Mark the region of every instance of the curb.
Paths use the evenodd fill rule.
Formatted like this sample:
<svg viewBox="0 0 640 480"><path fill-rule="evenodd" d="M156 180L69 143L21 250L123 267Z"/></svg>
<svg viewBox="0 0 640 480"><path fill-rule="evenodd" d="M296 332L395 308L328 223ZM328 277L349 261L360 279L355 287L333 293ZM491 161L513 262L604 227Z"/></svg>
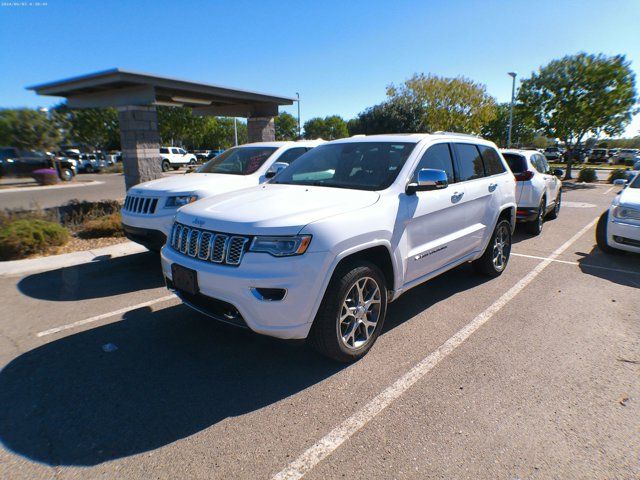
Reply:
<svg viewBox="0 0 640 480"><path fill-rule="evenodd" d="M78 265L85 263L96 263L102 261L129 255L146 252L148 251L145 247L133 242L126 242L120 244L89 250L39 258L0 262L0 277L10 276L51 270Z"/></svg>
<svg viewBox="0 0 640 480"><path fill-rule="evenodd" d="M10 187L12 188L0 188L0 193L12 193L29 191L40 190L48 190L70 188L82 187L86 187L100 184L104 184L104 181L92 180L91 181L65 184L60 185L40 186Z"/></svg>

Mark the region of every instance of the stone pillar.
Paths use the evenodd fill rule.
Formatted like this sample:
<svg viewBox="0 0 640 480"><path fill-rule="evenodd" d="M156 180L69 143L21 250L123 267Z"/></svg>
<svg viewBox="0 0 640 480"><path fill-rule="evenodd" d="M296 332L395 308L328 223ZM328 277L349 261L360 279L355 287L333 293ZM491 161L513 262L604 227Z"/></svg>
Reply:
<svg viewBox="0 0 640 480"><path fill-rule="evenodd" d="M159 138L156 106L125 106L118 109L121 143L126 190L137 184L162 177L161 161L159 151Z"/></svg>
<svg viewBox="0 0 640 480"><path fill-rule="evenodd" d="M274 117L249 117L247 121L248 135L248 142L250 143L254 142L275 141L275 126Z"/></svg>

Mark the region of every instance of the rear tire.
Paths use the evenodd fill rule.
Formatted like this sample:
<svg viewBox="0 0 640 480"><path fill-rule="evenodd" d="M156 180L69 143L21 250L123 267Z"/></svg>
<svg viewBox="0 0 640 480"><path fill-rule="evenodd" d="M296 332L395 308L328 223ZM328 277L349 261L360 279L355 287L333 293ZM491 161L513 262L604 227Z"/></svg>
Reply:
<svg viewBox="0 0 640 480"><path fill-rule="evenodd" d="M318 352L336 361L346 363L359 360L371 349L382 329L387 309L387 288L384 276L378 267L370 262L361 262L344 264L336 270L327 289L309 334L310 345Z"/></svg>
<svg viewBox="0 0 640 480"><path fill-rule="evenodd" d="M503 219L498 221L490 240L482 256L471 263L477 272L490 277L498 277L503 273L507 266L510 256L512 239L511 234L511 223L507 220Z"/></svg>
<svg viewBox="0 0 640 480"><path fill-rule="evenodd" d="M559 190L554 208L548 215L547 218L553 220L558 218L561 207L561 204L562 190Z"/></svg>
<svg viewBox="0 0 640 480"><path fill-rule="evenodd" d="M66 168L62 168L60 171L60 179L63 181L71 181L73 178L73 173L70 169Z"/></svg>
<svg viewBox="0 0 640 480"><path fill-rule="evenodd" d="M533 235L539 235L542 231L544 220L545 212L545 208L546 202L544 197L543 197L539 206L535 220L525 223L525 228L527 232Z"/></svg>
<svg viewBox="0 0 640 480"><path fill-rule="evenodd" d="M170 163L166 160L165 159L162 163L162 171L164 172L168 172L170 169Z"/></svg>
<svg viewBox="0 0 640 480"><path fill-rule="evenodd" d="M172 167L174 171L176 171L181 167L177 166L173 166L175 167Z"/></svg>
<svg viewBox="0 0 640 480"><path fill-rule="evenodd" d="M597 224L596 231L596 241L598 246L604 253L611 254L619 253L620 251L610 246L607 241L607 233L608 215L609 213L607 209L601 216Z"/></svg>

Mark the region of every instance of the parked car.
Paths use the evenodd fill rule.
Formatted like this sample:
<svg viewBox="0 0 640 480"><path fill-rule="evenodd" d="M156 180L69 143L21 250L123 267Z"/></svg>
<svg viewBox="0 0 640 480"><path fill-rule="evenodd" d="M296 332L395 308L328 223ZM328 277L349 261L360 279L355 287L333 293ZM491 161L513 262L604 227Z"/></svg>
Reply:
<svg viewBox="0 0 640 480"><path fill-rule="evenodd" d="M615 155L611 157L611 164L626 164L633 165L634 161L640 160L640 150L636 149L620 149Z"/></svg>
<svg viewBox="0 0 640 480"><path fill-rule="evenodd" d="M171 169L177 170L182 166L191 164L195 164L197 160L195 155L188 153L184 149L176 147L160 147L160 153L162 169L165 173Z"/></svg>
<svg viewBox="0 0 640 480"><path fill-rule="evenodd" d="M536 235L541 233L545 218L555 219L559 214L561 206L562 188L562 183L560 179L564 173L562 169L551 169L545 157L536 151L508 149L510 150L502 150L502 154L514 174L516 181L517 222L524 222L527 232Z"/></svg>
<svg viewBox="0 0 640 480"><path fill-rule="evenodd" d="M588 162L607 162L609 157L609 151L605 148L593 148L591 152L588 157Z"/></svg>
<svg viewBox="0 0 640 480"><path fill-rule="evenodd" d="M265 181L298 157L322 142L316 141L302 141L300 142L272 142L254 143L232 148L197 168L195 172L180 176L173 176L136 185L128 192L121 212L124 232L128 238L156 251L160 250L170 232L176 210L180 207L194 201L214 195L258 185Z"/></svg>
<svg viewBox="0 0 640 480"><path fill-rule="evenodd" d="M76 174L76 168L74 164L67 159L49 156L41 152L29 150L23 150L13 147L0 147L0 177L29 177L33 171L45 168L54 168L58 173L59 178L63 181L69 181L73 179Z"/></svg>
<svg viewBox="0 0 640 480"><path fill-rule="evenodd" d="M79 173L94 173L99 172L108 166L106 159L102 156L97 154L80 154L78 158L78 164L77 168Z"/></svg>
<svg viewBox="0 0 640 480"><path fill-rule="evenodd" d="M561 161L564 151L558 147L547 147L544 151L544 155L547 159L548 160L554 160Z"/></svg>
<svg viewBox="0 0 640 480"><path fill-rule="evenodd" d="M196 157L198 163L203 163L209 159L209 156L211 152L210 150L195 150L193 153Z"/></svg>
<svg viewBox="0 0 640 480"><path fill-rule="evenodd" d="M179 209L170 239L162 250L162 265L168 288L176 292L185 304L218 320L248 328L261 334L288 339L308 339L322 354L339 361L354 361L367 353L382 330L388 303L408 290L462 263L471 262L478 271L495 278L507 268L516 213L515 179L494 144L474 136L441 133L433 134L359 136L325 143L308 152L264 185L205 199Z"/></svg>
<svg viewBox="0 0 640 480"><path fill-rule="evenodd" d="M598 222L596 230L596 241L601 250L606 253L611 253L622 250L636 253L640 253L640 174L636 174L630 182L620 179L613 182L617 185L627 185L613 200L609 209L603 213Z"/></svg>

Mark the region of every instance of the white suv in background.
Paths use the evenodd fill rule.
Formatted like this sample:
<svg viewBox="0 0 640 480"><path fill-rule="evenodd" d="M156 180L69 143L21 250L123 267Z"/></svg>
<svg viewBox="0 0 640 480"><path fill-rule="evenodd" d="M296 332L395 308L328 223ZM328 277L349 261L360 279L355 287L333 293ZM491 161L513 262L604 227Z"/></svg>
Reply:
<svg viewBox="0 0 640 480"><path fill-rule="evenodd" d="M471 262L477 270L490 276L499 276L507 266L516 214L515 179L494 144L474 136L441 133L432 135L424 134L360 136L326 143L313 149L263 185L202 200L178 210L172 233L160 256L168 288L175 291L187 305L214 318L267 335L287 339L308 339L323 354L339 361L353 361L364 355L371 347L383 327L388 302L396 299L404 292L462 263Z"/></svg>
<svg viewBox="0 0 640 480"><path fill-rule="evenodd" d="M160 147L160 154L162 165L162 171L167 172L171 167L175 170L179 169L181 166L185 166L191 164L195 164L197 160L196 156L187 152L183 149L178 147Z"/></svg>
<svg viewBox="0 0 640 480"><path fill-rule="evenodd" d="M526 231L535 235L541 234L545 218L554 219L558 216L561 208L562 186L561 178L564 173L562 169L551 169L544 155L534 150L503 149L502 154L516 178L517 222L525 222Z"/></svg>
<svg viewBox="0 0 640 480"><path fill-rule="evenodd" d="M296 158L322 142L321 140L308 141L272 142L253 143L231 148L199 167L195 172L177 176L172 176L136 185L128 191L121 213L124 232L128 238L158 252L164 243L173 223L173 219L178 208L194 201L214 195L257 185L287 166Z"/></svg>
<svg viewBox="0 0 640 480"><path fill-rule="evenodd" d="M640 172L630 182L614 199L609 209L600 217L596 230L596 240L599 247L606 253L612 253L622 250L636 253L640 253ZM618 179L613 182L617 185L626 185L627 180Z"/></svg>

